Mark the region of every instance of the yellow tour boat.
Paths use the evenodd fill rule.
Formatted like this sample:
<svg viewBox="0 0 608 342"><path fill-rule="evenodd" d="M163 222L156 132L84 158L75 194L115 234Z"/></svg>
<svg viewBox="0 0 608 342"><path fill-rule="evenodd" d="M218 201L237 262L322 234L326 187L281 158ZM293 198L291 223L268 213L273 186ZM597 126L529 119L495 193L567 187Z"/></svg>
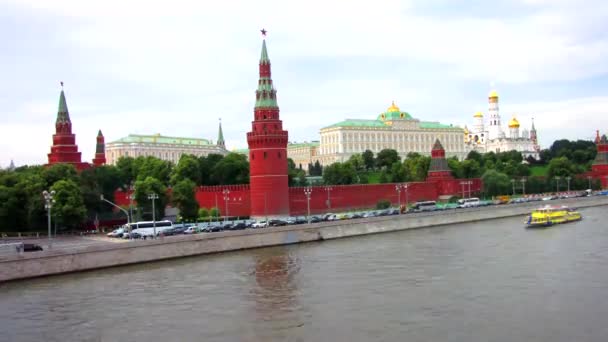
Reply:
<svg viewBox="0 0 608 342"><path fill-rule="evenodd" d="M575 210L564 206L546 206L535 210L529 215L525 222L528 228L543 227L548 227L557 224L579 221L582 219L582 215Z"/></svg>

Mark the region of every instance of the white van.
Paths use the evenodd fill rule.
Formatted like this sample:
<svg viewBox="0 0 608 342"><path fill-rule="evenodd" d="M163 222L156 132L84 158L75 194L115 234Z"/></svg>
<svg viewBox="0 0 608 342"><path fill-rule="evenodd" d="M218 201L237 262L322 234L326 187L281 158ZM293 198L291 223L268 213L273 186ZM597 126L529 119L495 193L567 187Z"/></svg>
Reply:
<svg viewBox="0 0 608 342"><path fill-rule="evenodd" d="M465 198L467 199L462 199L458 200L458 207L463 208L478 207L480 204L480 199L478 198Z"/></svg>

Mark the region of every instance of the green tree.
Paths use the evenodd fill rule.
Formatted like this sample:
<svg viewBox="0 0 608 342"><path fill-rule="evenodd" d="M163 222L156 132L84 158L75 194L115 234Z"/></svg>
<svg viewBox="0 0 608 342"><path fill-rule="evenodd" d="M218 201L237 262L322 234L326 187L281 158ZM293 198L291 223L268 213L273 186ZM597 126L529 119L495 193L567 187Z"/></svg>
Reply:
<svg viewBox="0 0 608 342"><path fill-rule="evenodd" d="M474 150L473 150L469 152L466 158L466 160L471 160L478 161L476 162L480 165L483 165L483 155L478 152Z"/></svg>
<svg viewBox="0 0 608 342"><path fill-rule="evenodd" d="M309 175L313 176L322 176L323 172L323 168L320 163L318 159L314 164L314 173Z"/></svg>
<svg viewBox="0 0 608 342"><path fill-rule="evenodd" d="M135 169L134 158L130 157L125 157L123 156L118 159L116 163L116 167L122 183L128 185L133 184L137 178L137 170Z"/></svg>
<svg viewBox="0 0 608 342"><path fill-rule="evenodd" d="M308 182L305 174L303 173L305 172L300 172L298 176L298 185L301 186L307 186L308 184Z"/></svg>
<svg viewBox="0 0 608 342"><path fill-rule="evenodd" d="M396 150L392 149L383 149L377 154L376 159L376 165L380 168L388 168L392 166L395 162L399 162L400 158Z"/></svg>
<svg viewBox="0 0 608 342"><path fill-rule="evenodd" d="M357 183L358 176L356 171L353 165L347 162L344 163L336 162L324 168L323 179L325 184L334 185L338 185L353 184Z"/></svg>
<svg viewBox="0 0 608 342"><path fill-rule="evenodd" d="M244 184L249 183L249 163L244 155L233 153L229 153L226 157L222 158L213 168L211 177L216 184L224 185L233 184Z"/></svg>
<svg viewBox="0 0 608 342"><path fill-rule="evenodd" d="M54 202L52 209L53 216L65 227L70 228L75 228L81 225L84 221L86 217L86 210L80 188L73 180L58 180L50 189L55 191Z"/></svg>
<svg viewBox="0 0 608 342"><path fill-rule="evenodd" d="M210 216L216 218L220 216L220 212L218 208L216 207L212 207L214 208L211 208L210 212Z"/></svg>
<svg viewBox="0 0 608 342"><path fill-rule="evenodd" d="M547 174L550 179L556 176L564 177L568 176L572 176L576 170L573 164L565 157L556 157L551 160L548 165Z"/></svg>
<svg viewBox="0 0 608 342"><path fill-rule="evenodd" d="M135 186L136 187L135 194L135 201L146 219L152 219L152 200L147 198L151 194L155 194L159 197L154 201L155 211L155 218L158 220L164 218L164 210L168 202L167 189L161 181L153 177L149 176L146 179L136 181Z"/></svg>
<svg viewBox="0 0 608 342"><path fill-rule="evenodd" d="M54 164L43 170L43 176L46 182L47 187L51 186L60 180L70 180L76 183L78 182L78 175L74 166L70 164L64 163L60 163L58 164Z"/></svg>
<svg viewBox="0 0 608 342"><path fill-rule="evenodd" d="M165 185L169 184L169 178L172 170L172 166L171 162L159 159L159 158L148 156L145 157L141 156L134 159L134 169L137 170L137 180L144 180L149 177L158 179L161 183Z"/></svg>
<svg viewBox="0 0 608 342"><path fill-rule="evenodd" d="M201 184L201 172L200 167L199 160L196 156L189 154L182 154L177 165L173 168L171 176L171 184L174 185L178 184L181 180L191 180L194 184L199 185Z"/></svg>
<svg viewBox="0 0 608 342"><path fill-rule="evenodd" d="M362 157L364 162L365 167L367 170L371 170L374 168L375 162L374 154L370 149L366 150L362 153Z"/></svg>
<svg viewBox="0 0 608 342"><path fill-rule="evenodd" d="M208 209L203 207L198 209L198 219L201 221L208 218L210 215L210 213Z"/></svg>
<svg viewBox="0 0 608 342"><path fill-rule="evenodd" d="M487 196L495 196L510 193L509 189L511 185L509 177L505 174L499 172L495 170L487 170L482 177L483 182L484 192Z"/></svg>
<svg viewBox="0 0 608 342"><path fill-rule="evenodd" d="M198 202L195 197L196 184L192 180L188 179L183 179L176 184L172 189L172 193L171 200L174 206L178 208L183 219L187 221L194 221L198 216L199 206Z"/></svg>
<svg viewBox="0 0 608 342"><path fill-rule="evenodd" d="M348 160L348 162L352 164L356 171L359 173L365 170L366 168L365 161L362 155L358 153L354 153Z"/></svg>

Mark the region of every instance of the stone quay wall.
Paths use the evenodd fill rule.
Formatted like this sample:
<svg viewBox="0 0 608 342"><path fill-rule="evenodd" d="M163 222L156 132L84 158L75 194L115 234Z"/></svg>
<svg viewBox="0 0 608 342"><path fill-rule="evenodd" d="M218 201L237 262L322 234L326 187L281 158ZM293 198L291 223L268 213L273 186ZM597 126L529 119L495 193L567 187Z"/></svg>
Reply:
<svg viewBox="0 0 608 342"><path fill-rule="evenodd" d="M24 253L4 258L0 262L0 282L65 273L82 271L189 256L247 249L325 240L379 233L438 226L516 216L522 216L522 225L513 229L523 229L524 215L548 201L527 203L411 214L319 223L315 224L216 233L166 237L157 240L133 241L117 244L108 244L85 247L81 249L68 251L54 250L32 253ZM595 197L558 200L550 201L551 206L564 204L578 208L608 205L608 195Z"/></svg>

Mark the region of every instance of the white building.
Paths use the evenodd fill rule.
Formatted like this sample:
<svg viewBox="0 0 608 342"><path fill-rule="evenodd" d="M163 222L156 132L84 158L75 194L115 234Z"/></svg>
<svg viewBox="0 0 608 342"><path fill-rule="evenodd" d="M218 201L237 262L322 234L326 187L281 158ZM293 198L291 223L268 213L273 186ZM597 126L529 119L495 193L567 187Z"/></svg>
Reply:
<svg viewBox="0 0 608 342"><path fill-rule="evenodd" d="M469 130L465 125L464 141L468 149L477 151L483 153L492 151L496 153L514 150L521 152L524 158L531 156L538 160L540 148L537 141L537 134L532 120L530 131L524 128L520 133L520 123L514 115L508 123L508 134L502 129L501 118L499 110L499 97L496 91L492 90L489 95L489 112L487 126L482 112L475 113L472 128Z"/></svg>
<svg viewBox="0 0 608 342"><path fill-rule="evenodd" d="M318 158L322 165L327 165L337 162L343 162L349 159L353 154L362 153L367 150L377 153L384 149L395 149L403 159L408 153L415 152L425 155L430 155L434 142L439 139L445 148L446 157L456 156L460 159L465 158L468 151L462 138L464 132L462 128L437 122L420 121L406 112L402 112L393 102L386 112L379 114L376 120L348 119L326 127L322 128L320 132L320 141Z"/></svg>
<svg viewBox="0 0 608 342"><path fill-rule="evenodd" d="M211 140L199 138L195 138L173 137L163 136L158 133L153 135L141 135L129 134L128 136L106 144L105 152L108 165L115 165L120 157L131 157L136 158L140 156L151 156L177 164L182 154L189 154L197 156L206 156L210 154L215 154L226 155L228 152L225 147L222 129L220 123L217 143L213 144Z"/></svg>

